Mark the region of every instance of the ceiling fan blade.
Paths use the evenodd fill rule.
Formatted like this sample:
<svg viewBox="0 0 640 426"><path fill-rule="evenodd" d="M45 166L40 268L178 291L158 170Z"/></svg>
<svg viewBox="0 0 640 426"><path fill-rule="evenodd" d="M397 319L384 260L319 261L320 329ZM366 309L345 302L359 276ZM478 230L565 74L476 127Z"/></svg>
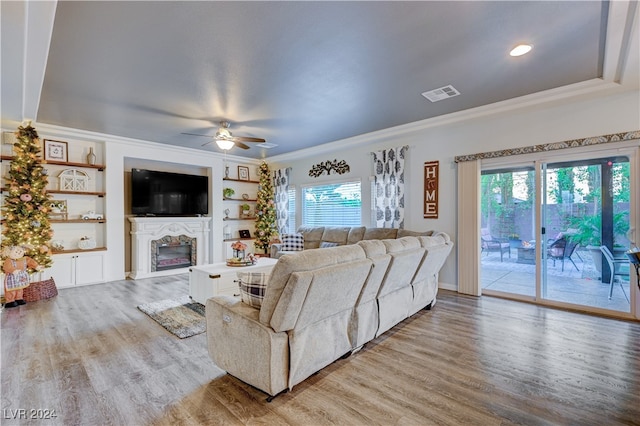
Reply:
<svg viewBox="0 0 640 426"><path fill-rule="evenodd" d="M201 146L205 146L214 142L213 141L212 139L211 141L209 141L201 145Z"/></svg>
<svg viewBox="0 0 640 426"><path fill-rule="evenodd" d="M198 136L205 137L214 138L214 135L205 135L201 134L185 133L180 133L184 135Z"/></svg>
<svg viewBox="0 0 640 426"><path fill-rule="evenodd" d="M237 136L235 136L231 138L234 142L256 142L261 143L266 142L266 140L261 138L247 137Z"/></svg>
<svg viewBox="0 0 640 426"><path fill-rule="evenodd" d="M239 148L245 149L249 149L251 148L247 145L239 141L234 141L235 146Z"/></svg>

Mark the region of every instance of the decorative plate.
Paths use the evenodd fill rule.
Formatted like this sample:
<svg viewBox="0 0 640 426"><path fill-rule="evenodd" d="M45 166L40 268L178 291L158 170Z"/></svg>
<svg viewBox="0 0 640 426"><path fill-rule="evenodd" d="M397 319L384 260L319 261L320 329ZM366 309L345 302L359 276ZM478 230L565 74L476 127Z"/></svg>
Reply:
<svg viewBox="0 0 640 426"><path fill-rule="evenodd" d="M227 260L226 262L227 266L236 267L241 267L253 265L253 262L249 261L247 261Z"/></svg>

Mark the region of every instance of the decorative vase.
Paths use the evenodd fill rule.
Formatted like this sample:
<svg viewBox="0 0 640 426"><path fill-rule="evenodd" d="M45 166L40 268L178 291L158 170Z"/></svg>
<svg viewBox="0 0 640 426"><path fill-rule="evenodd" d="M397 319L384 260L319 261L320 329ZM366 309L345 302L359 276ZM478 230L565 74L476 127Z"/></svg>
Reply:
<svg viewBox="0 0 640 426"><path fill-rule="evenodd" d="M96 156L93 150L93 146L89 148L89 152L87 155L87 163L90 165L95 165L96 163Z"/></svg>
<svg viewBox="0 0 640 426"><path fill-rule="evenodd" d="M229 166L225 166L225 178L228 178L229 176Z"/></svg>
<svg viewBox="0 0 640 426"><path fill-rule="evenodd" d="M245 251L243 250L239 250L233 249L233 257L236 258L240 259L244 259L245 255Z"/></svg>

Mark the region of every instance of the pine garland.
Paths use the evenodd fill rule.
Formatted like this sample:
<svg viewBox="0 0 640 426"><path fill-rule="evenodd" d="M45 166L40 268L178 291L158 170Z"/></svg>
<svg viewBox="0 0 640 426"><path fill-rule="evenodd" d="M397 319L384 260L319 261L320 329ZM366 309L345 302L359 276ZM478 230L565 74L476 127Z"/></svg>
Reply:
<svg viewBox="0 0 640 426"><path fill-rule="evenodd" d="M255 246L267 253L271 242L272 238L277 235L276 224L276 212L274 200L274 191L269 166L263 161L260 166L258 171L259 177L259 183L257 196L256 213L256 239Z"/></svg>
<svg viewBox="0 0 640 426"><path fill-rule="evenodd" d="M27 246L26 254L34 259L40 266L45 268L51 266L52 262L50 250L50 241L53 234L48 217L48 213L50 196L46 190L48 179L42 167L40 156L40 143L37 132L30 123L25 126L20 126L16 133L18 140L14 145L14 154L7 179L8 194L4 199L4 203L2 207L4 219L2 246L23 245Z"/></svg>

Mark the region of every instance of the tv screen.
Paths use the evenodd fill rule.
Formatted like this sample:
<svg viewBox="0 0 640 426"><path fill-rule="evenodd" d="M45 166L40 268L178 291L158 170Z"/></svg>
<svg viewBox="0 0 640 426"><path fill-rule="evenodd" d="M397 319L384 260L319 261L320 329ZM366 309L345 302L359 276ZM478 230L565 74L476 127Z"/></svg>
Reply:
<svg viewBox="0 0 640 426"><path fill-rule="evenodd" d="M151 216L185 216L204 215L208 214L208 177L148 170L133 168L131 176L132 214Z"/></svg>

